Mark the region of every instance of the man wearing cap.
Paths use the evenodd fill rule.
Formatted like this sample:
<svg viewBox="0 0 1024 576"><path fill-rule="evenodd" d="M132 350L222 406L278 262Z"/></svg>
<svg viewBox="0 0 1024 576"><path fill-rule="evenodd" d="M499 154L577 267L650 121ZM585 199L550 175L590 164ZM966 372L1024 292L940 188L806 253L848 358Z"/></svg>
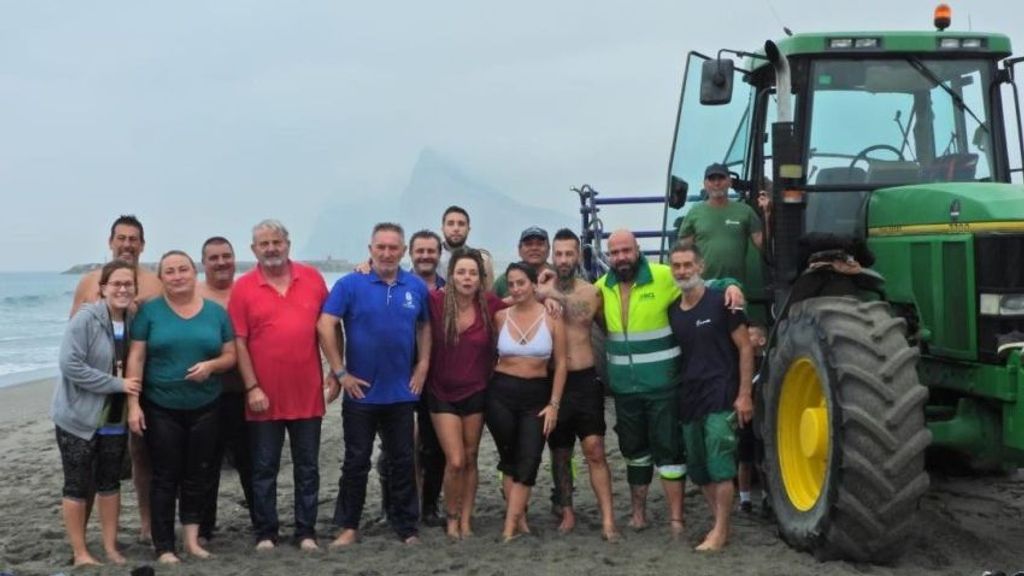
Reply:
<svg viewBox="0 0 1024 576"><path fill-rule="evenodd" d="M550 246L548 234L544 229L537 226L530 226L521 232L518 248L520 259L539 273L549 267L547 262L550 252ZM504 273L496 278L493 288L495 294L504 299L508 294L507 282Z"/></svg>
<svg viewBox="0 0 1024 576"><path fill-rule="evenodd" d="M760 249L763 241L762 224L753 208L742 202L731 202L727 195L731 185L731 179L726 165L715 163L706 168L703 186L707 194L706 201L693 206L683 220L678 233L679 240L684 244L695 243L704 256L706 278L732 278L746 282L746 262L748 238Z"/></svg>

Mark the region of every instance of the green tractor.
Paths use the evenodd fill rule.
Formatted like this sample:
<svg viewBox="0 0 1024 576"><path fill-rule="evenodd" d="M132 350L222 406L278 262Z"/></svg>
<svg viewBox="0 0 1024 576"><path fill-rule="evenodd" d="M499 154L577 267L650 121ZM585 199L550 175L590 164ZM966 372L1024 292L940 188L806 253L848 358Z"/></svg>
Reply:
<svg viewBox="0 0 1024 576"><path fill-rule="evenodd" d="M1005 35L948 31L948 7L936 11L936 31L792 34L753 53L721 50L715 58L691 52L687 62L669 171L662 254L674 238L672 222L685 211L686 182L702 181L704 165L722 161L733 173L733 189L754 208L760 190L773 199L763 254L751 246L746 283L752 314L772 324L766 367L756 389L758 414L755 426L765 444L765 476L780 533L789 544L821 557L874 562L892 561L907 547L919 501L929 486L925 458L961 462L975 469L1011 468L1024 463L1024 193L1020 184L1021 123L1011 46Z"/></svg>

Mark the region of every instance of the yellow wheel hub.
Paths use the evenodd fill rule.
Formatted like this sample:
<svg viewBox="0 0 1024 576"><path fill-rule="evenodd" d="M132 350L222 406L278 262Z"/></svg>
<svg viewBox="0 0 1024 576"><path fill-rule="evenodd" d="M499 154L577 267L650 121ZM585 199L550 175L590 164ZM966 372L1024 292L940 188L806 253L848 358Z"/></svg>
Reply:
<svg viewBox="0 0 1024 576"><path fill-rule="evenodd" d="M830 418L818 371L809 358L801 357L790 366L783 379L777 415L777 443L779 467L787 495L794 507L801 511L809 511L818 500L825 484L831 439L829 427Z"/></svg>

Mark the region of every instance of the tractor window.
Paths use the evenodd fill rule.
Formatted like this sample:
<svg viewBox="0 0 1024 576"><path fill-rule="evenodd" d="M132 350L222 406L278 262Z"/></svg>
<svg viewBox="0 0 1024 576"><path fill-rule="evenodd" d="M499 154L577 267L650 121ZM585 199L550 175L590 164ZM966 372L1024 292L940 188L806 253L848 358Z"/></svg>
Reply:
<svg viewBox="0 0 1024 576"><path fill-rule="evenodd" d="M812 75L811 125L807 152L809 184L863 186L867 187L934 182L990 180L992 175L991 140L986 93L990 82L990 63L976 60L930 60L911 57L905 59L869 60L828 60L815 63Z"/></svg>
<svg viewBox="0 0 1024 576"><path fill-rule="evenodd" d="M733 97L730 103L718 106L703 106L699 100L701 77L701 65L707 58L692 52L687 63L671 159L670 177L688 182L690 202L679 211L666 206L665 224L668 230L673 231L677 229L676 221L686 212L693 201L701 197L704 170L709 164L717 162L723 163L742 177L746 176L745 161L750 140L750 104L755 93L744 80L741 69L735 69Z"/></svg>

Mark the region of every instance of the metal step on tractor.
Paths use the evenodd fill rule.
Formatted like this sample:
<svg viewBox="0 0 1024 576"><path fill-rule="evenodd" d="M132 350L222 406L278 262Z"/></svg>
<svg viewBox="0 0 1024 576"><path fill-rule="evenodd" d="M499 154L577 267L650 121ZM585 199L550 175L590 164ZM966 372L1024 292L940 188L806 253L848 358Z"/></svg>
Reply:
<svg viewBox="0 0 1024 576"><path fill-rule="evenodd" d="M752 52L723 49L714 58L692 51L687 58L665 195L646 198L603 198L588 185L580 189L585 267L592 278L606 271L601 206L647 202L664 206L661 228L637 234L660 244L645 251L663 258L676 238L677 219L702 198L689 192L689 182L701 182L705 165L719 161L730 169L735 200L757 208L756 196L763 191L772 199L763 251L750 247L744 284L750 315L771 325L766 362L756 388L755 429L765 444L764 474L781 536L789 544L824 559L838 558L879 563L891 562L910 544L915 512L930 483L926 466L955 464L971 470L1013 469L1024 464L1024 187L1020 185L1023 144L1015 68L1024 58L1013 58L1007 35L949 30L951 10L943 4L935 12L935 31L806 33L789 35Z"/></svg>

